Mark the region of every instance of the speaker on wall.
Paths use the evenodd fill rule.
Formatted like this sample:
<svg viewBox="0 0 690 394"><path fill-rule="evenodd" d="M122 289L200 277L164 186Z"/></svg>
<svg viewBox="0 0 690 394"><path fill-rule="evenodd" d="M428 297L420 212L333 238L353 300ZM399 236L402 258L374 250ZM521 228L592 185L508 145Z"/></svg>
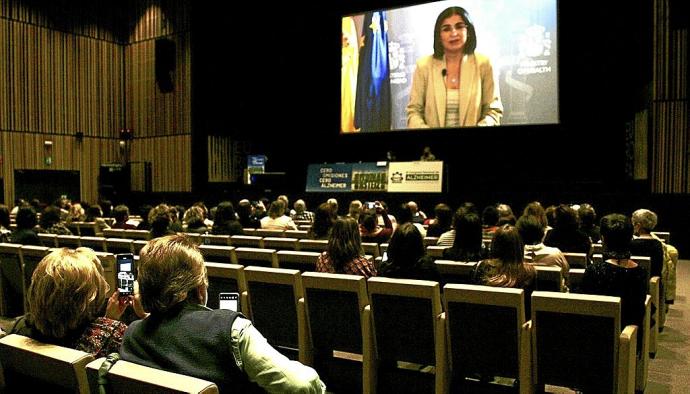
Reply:
<svg viewBox="0 0 690 394"><path fill-rule="evenodd" d="M157 84L161 92L166 93L174 91L174 75L176 59L176 45L174 41L166 38L160 38L155 40L155 75Z"/></svg>

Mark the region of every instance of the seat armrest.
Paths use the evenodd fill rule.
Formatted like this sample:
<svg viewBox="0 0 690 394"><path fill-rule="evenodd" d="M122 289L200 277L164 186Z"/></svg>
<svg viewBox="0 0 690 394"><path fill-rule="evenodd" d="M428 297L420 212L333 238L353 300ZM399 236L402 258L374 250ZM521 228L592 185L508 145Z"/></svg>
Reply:
<svg viewBox="0 0 690 394"><path fill-rule="evenodd" d="M629 325L624 328L619 338L618 360L617 367L618 371L617 390L617 394L626 394L634 392L635 380L635 370L637 338L638 330L637 326Z"/></svg>

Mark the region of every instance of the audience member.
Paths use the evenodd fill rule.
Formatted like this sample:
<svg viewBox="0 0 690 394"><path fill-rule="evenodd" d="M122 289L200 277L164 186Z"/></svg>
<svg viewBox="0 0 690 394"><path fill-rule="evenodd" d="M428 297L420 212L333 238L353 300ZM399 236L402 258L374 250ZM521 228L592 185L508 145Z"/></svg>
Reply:
<svg viewBox="0 0 690 394"><path fill-rule="evenodd" d="M185 211L184 218L184 223L186 226L186 232L193 233L198 233L202 234L206 233L210 230L206 225L204 219L204 213L202 208L196 205L194 205Z"/></svg>
<svg viewBox="0 0 690 394"><path fill-rule="evenodd" d="M376 267L369 260L364 257L361 244L360 234L357 223L353 218L338 218L334 224L329 238L327 250L320 255L317 262L316 267L316 272L341 273L359 275L363 276L367 278L377 275Z"/></svg>
<svg viewBox="0 0 690 394"><path fill-rule="evenodd" d="M117 229L132 230L137 228L132 224L127 223L129 219L129 209L125 204L120 204L115 207L113 211L113 216L116 222L112 226L112 228Z"/></svg>
<svg viewBox="0 0 690 394"><path fill-rule="evenodd" d="M339 217L339 207L337 199L333 198L329 198L327 201L327 202L331 207L332 211L335 213L336 217Z"/></svg>
<svg viewBox="0 0 690 394"><path fill-rule="evenodd" d="M246 199L239 200L238 206L237 213L239 221L243 228L260 228L261 226L260 221L254 216L253 207L250 201Z"/></svg>
<svg viewBox="0 0 690 394"><path fill-rule="evenodd" d="M151 230L151 226L149 220L149 215L151 211L153 208L151 205L145 204L139 207L139 214L142 218L141 222L137 225L137 230Z"/></svg>
<svg viewBox="0 0 690 394"><path fill-rule="evenodd" d="M547 233L544 240L544 245L549 246L556 247L563 252L586 253L589 259L591 255L591 241L588 235L587 235L580 230L576 211L567 205L561 204L555 209L555 222L552 230Z"/></svg>
<svg viewBox="0 0 690 394"><path fill-rule="evenodd" d="M455 222L455 227L454 231L455 237L452 246L443 251L443 258L449 260L469 262L477 262L489 257L482 241L482 225L478 215L472 212L464 213L459 209L460 213Z"/></svg>
<svg viewBox="0 0 690 394"><path fill-rule="evenodd" d="M285 211L286 209L285 202L281 200L275 200L270 206L267 216L261 219L261 229L280 230L297 230L298 228L289 216L285 216Z"/></svg>
<svg viewBox="0 0 690 394"><path fill-rule="evenodd" d="M243 235L244 233L242 224L239 222L232 203L229 201L224 201L218 204L214 218L214 224L211 230L211 233L217 235Z"/></svg>
<svg viewBox="0 0 690 394"><path fill-rule="evenodd" d="M311 239L322 240L329 239L330 231L334 223L337 218L335 212L332 211L332 206L327 203L322 203L316 209L314 217L314 221L308 232L308 237Z"/></svg>
<svg viewBox="0 0 690 394"><path fill-rule="evenodd" d="M398 227L399 226L405 223L413 223L418 230L422 235L424 237L426 237L426 230L421 223L414 222L414 210L415 208L409 204L401 204L399 212L397 218Z"/></svg>
<svg viewBox="0 0 690 394"><path fill-rule="evenodd" d="M531 264L542 266L554 266L560 268L564 281L561 287L562 292L567 290L570 266L567 260L563 254L558 248L545 246L542 242L544 235L544 222L540 220L538 216L530 215L524 215L518 219L516 226L524 244L524 255L531 258Z"/></svg>
<svg viewBox="0 0 690 394"><path fill-rule="evenodd" d="M482 229L484 238L493 238L493 235L498 228L499 215L498 211L494 205L489 205L483 210L482 215Z"/></svg>
<svg viewBox="0 0 690 394"><path fill-rule="evenodd" d="M621 327L632 324L642 328L645 311L644 303L648 290L647 273L645 269L630 259L631 254L630 247L633 231L633 226L630 219L620 214L611 214L602 218L600 225L600 232L604 249L603 260L589 265L585 270L581 285L581 292L589 294L596 294L621 297ZM642 335L638 335L638 343Z"/></svg>
<svg viewBox="0 0 690 394"><path fill-rule="evenodd" d="M590 237L592 243L598 243L600 240L600 229L598 225L596 225L596 213L593 207L589 204L585 203L580 206L577 212L580 222L580 230L586 234Z"/></svg>
<svg viewBox="0 0 690 394"><path fill-rule="evenodd" d="M381 264L379 271L379 276L407 279L429 280L441 283L441 278L432 258L427 255L425 249L423 242L423 238L415 226L411 223L405 223L398 226L391 239L386 253L386 257Z"/></svg>
<svg viewBox="0 0 690 394"><path fill-rule="evenodd" d="M95 204L91 206L86 210L86 216L84 220L86 222L94 222L98 228L97 234L102 233L104 229L110 228L103 218L103 213L101 208L99 204Z"/></svg>
<svg viewBox="0 0 690 394"><path fill-rule="evenodd" d="M439 237L445 232L451 229L452 220L453 216L452 212L450 208L447 204L442 203L435 205L434 212L435 218L428 222L427 235L429 237Z"/></svg>
<svg viewBox="0 0 690 394"><path fill-rule="evenodd" d="M306 204L304 200L298 199L293 206L294 210L294 214L290 215L293 221L297 220L313 222L314 220L314 213L307 210Z"/></svg>
<svg viewBox="0 0 690 394"><path fill-rule="evenodd" d="M152 239L176 233L169 228L172 222L169 205L165 204L160 204L153 208L152 208L148 215L148 219L150 224L150 231Z"/></svg>
<svg viewBox="0 0 690 394"><path fill-rule="evenodd" d="M15 219L17 228L12 233L10 237L11 242L17 244L41 246L41 242L35 230L37 223L37 219L35 211L29 204L19 209Z"/></svg>
<svg viewBox="0 0 690 394"><path fill-rule="evenodd" d="M66 220L67 223L76 222L80 222L85 220L85 212L81 204L77 202L73 202L69 209L69 211Z"/></svg>
<svg viewBox="0 0 690 394"><path fill-rule="evenodd" d="M5 243L10 241L10 237L11 233L10 226L11 222L10 217L10 212L7 206L3 204L0 204L0 243Z"/></svg>
<svg viewBox="0 0 690 394"><path fill-rule="evenodd" d="M456 238L456 229L459 219L463 216L468 213L472 213L477 214L476 208L474 204L470 202L465 202L456 210L453 216L452 223L452 229L449 230L441 234L437 242L437 246L440 246L448 248L453 246Z"/></svg>
<svg viewBox="0 0 690 394"><path fill-rule="evenodd" d="M363 205L361 201L359 200L352 200L349 206L348 214L347 216L352 218L359 222L359 218L361 214L363 209Z"/></svg>
<svg viewBox="0 0 690 394"><path fill-rule="evenodd" d="M142 249L138 266L138 281L142 307L151 314L144 319L132 322L126 332L120 351L121 359L151 367L192 376L213 382L218 386L221 392L256 392L254 383L270 393L325 393L325 387L314 370L295 361L291 361L271 347L252 323L238 312L222 309L212 310L205 307L208 295L208 279L203 257L196 246L185 236L174 235L152 240Z"/></svg>
<svg viewBox="0 0 690 394"><path fill-rule="evenodd" d="M103 275L103 269L96 255L91 249L85 248L70 249L62 248L54 251L44 257L33 272L31 284L28 290L28 312L16 321L10 332L33 338L42 342L68 347L90 353L97 357L103 357L119 350L127 325L118 320L131 302L131 297L119 297L117 290L108 298L109 287Z"/></svg>
<svg viewBox="0 0 690 394"><path fill-rule="evenodd" d="M426 221L427 217L427 216L423 211L419 210L417 203L413 201L408 201L407 205L412 215L412 221L413 223L422 224Z"/></svg>
<svg viewBox="0 0 690 394"><path fill-rule="evenodd" d="M61 212L59 208L52 205L45 208L41 215L38 233L47 233L61 235L73 235L72 231L67 228L64 223L61 222Z"/></svg>
<svg viewBox="0 0 690 394"><path fill-rule="evenodd" d="M506 224L509 224L514 226L516 222L516 218L511 207L507 204L501 203L497 204L496 208L498 212L499 217L497 225L502 226Z"/></svg>
<svg viewBox="0 0 690 394"><path fill-rule="evenodd" d="M362 214L359 219L360 224L359 228L362 241L367 242L381 243L388 242L394 231L392 223L389 216L386 212L381 204L377 202L374 209L369 209ZM383 227L378 224L378 220L379 216L383 218L384 223Z"/></svg>

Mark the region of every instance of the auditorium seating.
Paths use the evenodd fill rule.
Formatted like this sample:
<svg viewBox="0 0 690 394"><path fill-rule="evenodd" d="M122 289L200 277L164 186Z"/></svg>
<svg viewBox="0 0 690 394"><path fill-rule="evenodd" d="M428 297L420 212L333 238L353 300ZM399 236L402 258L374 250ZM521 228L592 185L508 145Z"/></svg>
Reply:
<svg viewBox="0 0 690 394"><path fill-rule="evenodd" d="M568 252L564 252L563 254L567 260L568 264L571 268L586 268L588 261L587 254L583 253Z"/></svg>
<svg viewBox="0 0 690 394"><path fill-rule="evenodd" d="M106 376L107 380L104 391L110 394L150 393L159 394L218 394L218 388L214 383L189 376L152 368L122 360L119 360L111 366ZM100 358L87 364L85 368L88 383L91 393L99 393L99 370L106 358Z"/></svg>
<svg viewBox="0 0 690 394"><path fill-rule="evenodd" d="M20 255L24 284L24 300L25 310L28 310L26 295L30 285L33 272L41 260L49 253L50 249L46 247L33 246L29 245L22 245L20 249Z"/></svg>
<svg viewBox="0 0 690 394"><path fill-rule="evenodd" d="M286 229L285 234L286 237L302 239L308 238L308 231L302 230L287 230Z"/></svg>
<svg viewBox="0 0 690 394"><path fill-rule="evenodd" d="M246 266L260 266L277 268L278 266L277 254L275 249L249 248L240 247L235 249L236 259L237 263Z"/></svg>
<svg viewBox="0 0 690 394"><path fill-rule="evenodd" d="M39 233L38 236L41 242L42 246L49 247L58 247L57 239L57 235L56 234L44 233Z"/></svg>
<svg viewBox="0 0 690 394"><path fill-rule="evenodd" d="M230 237L230 245L236 247L246 247L263 248L263 238L258 236L250 235L234 235Z"/></svg>
<svg viewBox="0 0 690 394"><path fill-rule="evenodd" d="M117 229L109 228L103 230L103 236L107 238L125 238L126 236L126 230L122 229Z"/></svg>
<svg viewBox="0 0 690 394"><path fill-rule="evenodd" d="M91 354L69 348L43 343L20 335L12 334L0 339L0 364L2 364L3 379L5 386L4 392L46 393L51 392L89 394L89 389L86 374L86 365L94 359Z"/></svg>
<svg viewBox="0 0 690 394"><path fill-rule="evenodd" d="M299 239L299 250L304 251L311 251L322 252L327 250L328 245L328 241L326 240Z"/></svg>
<svg viewBox="0 0 690 394"><path fill-rule="evenodd" d="M256 229L253 235L263 237L284 237L285 235L285 230L283 230L263 229L259 228L260 229Z"/></svg>
<svg viewBox="0 0 690 394"><path fill-rule="evenodd" d="M427 254L434 259L441 259L443 256L443 251L448 248L447 247L439 246L431 245L433 246L427 246L426 249Z"/></svg>
<svg viewBox="0 0 690 394"><path fill-rule="evenodd" d="M376 387L378 392L445 392L447 387L446 374L445 316L442 310L439 284L436 282L375 277L369 279L367 283L373 323L377 360L370 366L371 370L364 372L376 377Z"/></svg>
<svg viewBox="0 0 690 394"><path fill-rule="evenodd" d="M621 319L620 298L594 295L574 294L535 291L532 295L531 315L532 325L532 336L533 378L536 386L551 385L567 387L587 392L631 393L634 389L635 375L635 355L638 330L636 326L621 327Z"/></svg>
<svg viewBox="0 0 690 394"><path fill-rule="evenodd" d="M209 284L207 306L212 309L219 309L219 293L224 292L237 292L240 296L239 310L247 316L250 316L249 306L246 281L244 275L244 266L236 264L227 264L208 262L204 262L207 269Z"/></svg>
<svg viewBox="0 0 690 394"><path fill-rule="evenodd" d="M278 267L281 268L296 269L302 271L315 271L317 261L321 253L316 252L283 250L279 250L277 253Z"/></svg>
<svg viewBox="0 0 690 394"><path fill-rule="evenodd" d="M375 243L362 242L361 244L363 250L366 255L370 255L374 258L381 256L381 253L379 249L379 244Z"/></svg>
<svg viewBox="0 0 690 394"><path fill-rule="evenodd" d="M227 264L237 264L238 260L235 252L235 248L231 246L203 245L200 245L199 249L203 256L205 261L212 262Z"/></svg>
<svg viewBox="0 0 690 394"><path fill-rule="evenodd" d="M134 240L132 245L133 245L134 250L134 254L137 255L139 254L142 248L146 245L148 241L144 240Z"/></svg>
<svg viewBox="0 0 690 394"><path fill-rule="evenodd" d="M300 352L307 355L306 361L316 369L330 390L336 392L358 392L369 393L373 391L371 376L362 374L362 372L370 371L373 355L371 324L366 278L360 276L352 275L307 272L302 274L303 302L308 324L304 332L305 337L300 343L308 347Z"/></svg>
<svg viewBox="0 0 690 394"><path fill-rule="evenodd" d="M0 315L10 317L21 316L24 312L24 289L23 272L20 251L21 245L5 243L0 243Z"/></svg>
<svg viewBox="0 0 690 394"><path fill-rule="evenodd" d="M75 249L81 247L81 243L80 236L76 235L58 235L56 236L58 247L62 248L66 248Z"/></svg>
<svg viewBox="0 0 690 394"><path fill-rule="evenodd" d="M298 238L289 238L280 236L282 237L264 237L263 242L263 247L268 248L280 250L298 250Z"/></svg>
<svg viewBox="0 0 690 394"><path fill-rule="evenodd" d="M463 262L447 260L435 260L435 264L441 277L442 283L465 284L472 284L472 276L478 262Z"/></svg>
<svg viewBox="0 0 690 394"><path fill-rule="evenodd" d="M121 253L135 253L134 246L134 242L132 239L114 238L106 238L106 248L108 252L116 254Z"/></svg>
<svg viewBox="0 0 690 394"><path fill-rule="evenodd" d="M202 244L209 245L230 246L230 235L219 235L205 234L201 234Z"/></svg>
<svg viewBox="0 0 690 394"><path fill-rule="evenodd" d="M80 243L82 247L87 247L92 249L95 251L107 252L106 238L102 237L92 236L80 236Z"/></svg>
<svg viewBox="0 0 690 394"><path fill-rule="evenodd" d="M476 392L501 383L492 383L495 377L507 378L509 386L519 385L519 393L531 393L531 350L530 325L526 321L525 312L524 290L473 285L446 284L443 293L445 304L449 357L452 367L450 392Z"/></svg>
<svg viewBox="0 0 690 394"><path fill-rule="evenodd" d="M298 343L300 339L306 337L297 330L304 329L306 322L299 322L300 319L304 319L304 313L298 313L298 300L303 297L300 272L296 270L252 266L244 268L244 274L247 285L249 304L250 317L256 327L266 338L270 344L290 358L304 360L307 356L299 353L299 349L307 349L306 345Z"/></svg>
<svg viewBox="0 0 690 394"><path fill-rule="evenodd" d="M110 287L109 291L106 295L109 296L117 289L117 279L116 266L115 255L111 253L103 252L95 252L100 262L103 269L103 274L106 280Z"/></svg>
<svg viewBox="0 0 690 394"><path fill-rule="evenodd" d="M534 266L536 273L536 290L559 292L564 291L564 284L565 282L560 267L546 266Z"/></svg>

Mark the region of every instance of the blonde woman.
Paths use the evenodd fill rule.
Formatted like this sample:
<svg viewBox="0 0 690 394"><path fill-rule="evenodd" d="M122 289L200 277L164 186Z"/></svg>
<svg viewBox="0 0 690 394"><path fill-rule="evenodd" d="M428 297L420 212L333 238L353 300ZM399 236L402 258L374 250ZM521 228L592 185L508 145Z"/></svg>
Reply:
<svg viewBox="0 0 690 394"><path fill-rule="evenodd" d="M97 357L101 357L113 352L117 352L121 344L127 325L117 320L131 302L131 298L120 298L117 290L107 299L109 287L104 277L101 264L93 250L86 248L80 248L73 250L62 248L54 251L42 259L33 273L31 286L28 291L28 312L18 319L10 332L30 337L40 341L72 348L90 353Z"/></svg>

